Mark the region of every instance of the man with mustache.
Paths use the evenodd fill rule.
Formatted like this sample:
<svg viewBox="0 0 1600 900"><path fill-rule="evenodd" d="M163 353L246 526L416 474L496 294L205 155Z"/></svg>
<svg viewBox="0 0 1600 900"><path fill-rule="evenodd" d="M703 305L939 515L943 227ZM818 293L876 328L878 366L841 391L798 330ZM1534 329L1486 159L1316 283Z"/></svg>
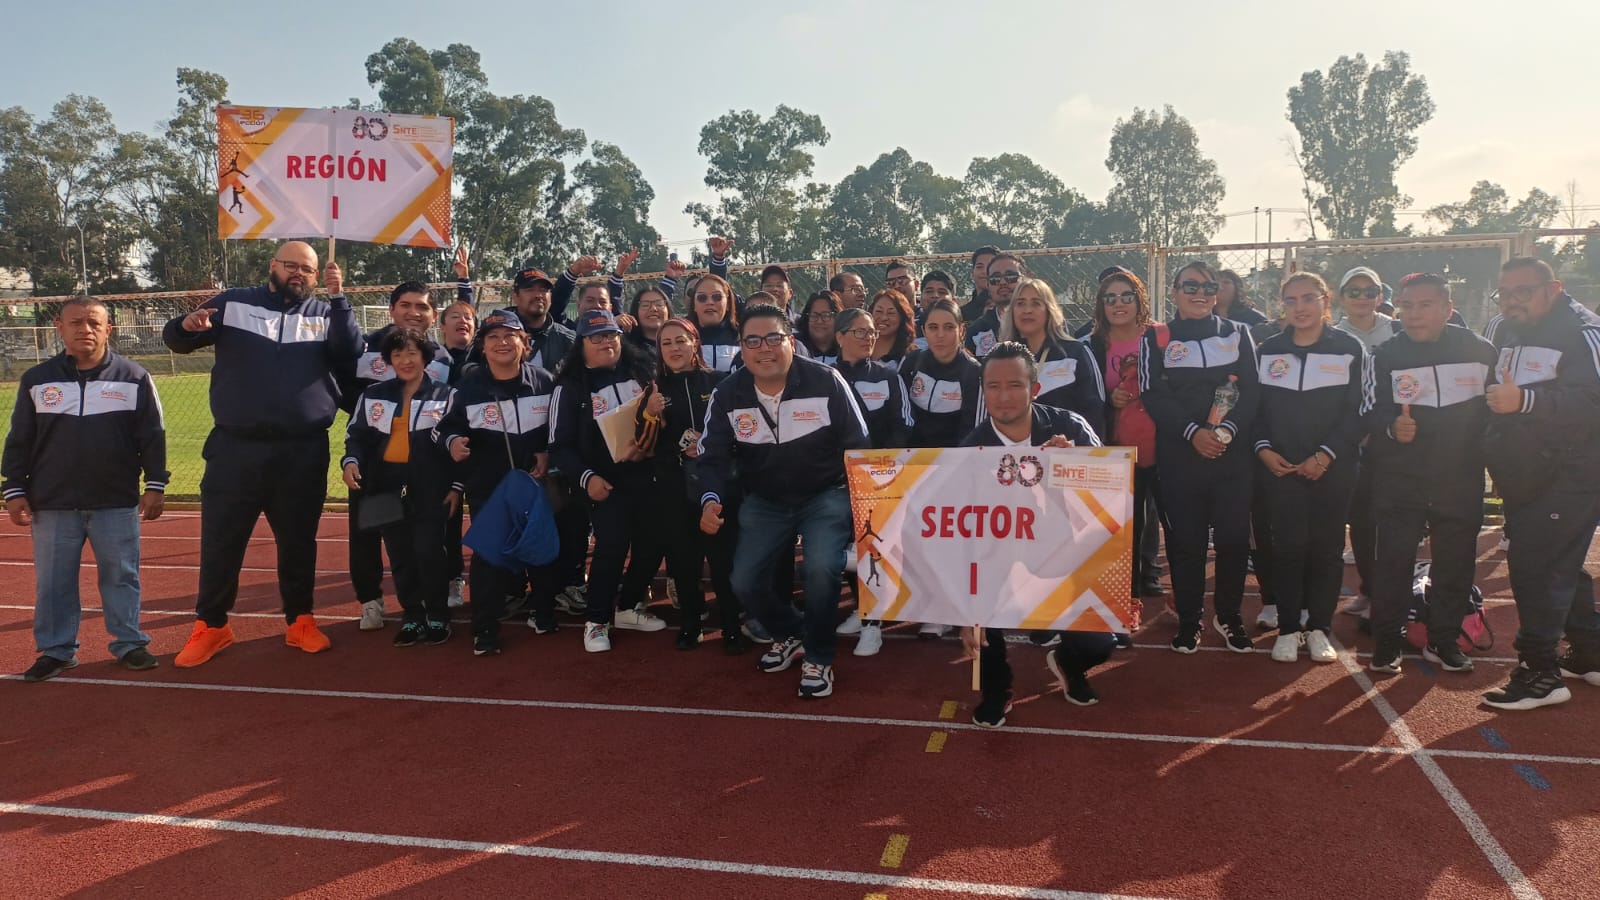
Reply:
<svg viewBox="0 0 1600 900"><path fill-rule="evenodd" d="M227 620L237 595L239 574L250 536L263 512L276 540L279 589L288 628L286 644L315 654L331 646L312 615L317 530L327 489L328 435L341 399L336 377L360 356L364 344L349 302L343 293L341 269L331 261L323 272L328 300L315 299L319 268L316 252L302 240L281 244L270 263L267 285L227 290L166 324L162 338L173 352L186 354L211 346L215 353L210 385L210 403L215 425L205 444L206 467L201 484L201 545L196 624L174 663L181 667L199 666L235 641Z"/></svg>

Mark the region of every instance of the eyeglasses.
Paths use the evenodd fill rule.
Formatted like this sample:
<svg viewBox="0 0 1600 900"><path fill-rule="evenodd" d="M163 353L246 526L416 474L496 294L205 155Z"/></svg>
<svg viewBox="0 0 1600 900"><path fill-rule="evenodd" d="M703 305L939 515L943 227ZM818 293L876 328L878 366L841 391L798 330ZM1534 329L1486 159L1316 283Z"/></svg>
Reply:
<svg viewBox="0 0 1600 900"><path fill-rule="evenodd" d="M888 277L886 282L891 285L902 286L909 286L913 280L907 275Z"/></svg>
<svg viewBox="0 0 1600 900"><path fill-rule="evenodd" d="M1508 302L1527 303L1544 287L1551 283L1546 281L1537 284L1511 288L1502 288L1494 292L1491 297L1497 304L1503 304Z"/></svg>
<svg viewBox="0 0 1600 900"><path fill-rule="evenodd" d="M694 346L694 340L686 336L676 337L678 338L665 339L660 342L663 348L671 347L676 348L688 348Z"/></svg>
<svg viewBox="0 0 1600 900"><path fill-rule="evenodd" d="M650 300L641 300L638 305L640 309L651 308L664 309L668 308L668 304L665 300L655 299Z"/></svg>
<svg viewBox="0 0 1600 900"><path fill-rule="evenodd" d="M828 310L829 311L812 312L808 313L807 317L810 321L819 322L832 321L837 315L834 311Z"/></svg>
<svg viewBox="0 0 1600 900"><path fill-rule="evenodd" d="M1347 299L1359 299L1364 297L1367 299L1378 299L1383 293L1381 288L1373 287L1371 288L1345 288L1342 292L1343 297Z"/></svg>
<svg viewBox="0 0 1600 900"><path fill-rule="evenodd" d="M1118 305L1136 305L1138 302L1138 293L1131 291L1126 291L1113 294L1110 293L1102 295L1100 299L1103 305L1107 306Z"/></svg>
<svg viewBox="0 0 1600 900"><path fill-rule="evenodd" d="M987 279L989 285L994 286L1004 283L1017 283L1022 277L1020 272L1016 270L1008 270L1003 272L990 274Z"/></svg>
<svg viewBox="0 0 1600 900"><path fill-rule="evenodd" d="M617 332L602 332L593 334L587 336L588 343L595 345L603 345L621 340L621 334Z"/></svg>
<svg viewBox="0 0 1600 900"><path fill-rule="evenodd" d="M1286 295L1282 297L1281 302L1285 307L1290 307L1300 305L1321 305L1326 295L1320 292L1311 292L1300 295Z"/></svg>
<svg viewBox="0 0 1600 900"><path fill-rule="evenodd" d="M287 272L291 274L301 274L314 275L318 272L314 265L293 262L275 258L274 261Z"/></svg>
<svg viewBox="0 0 1600 900"><path fill-rule="evenodd" d="M875 339L879 334L877 330L865 328L856 328L840 332L861 340L866 340Z"/></svg>
<svg viewBox="0 0 1600 900"><path fill-rule="evenodd" d="M485 344L496 343L516 343L519 332L511 329L501 328L495 328L484 334L482 339Z"/></svg>
<svg viewBox="0 0 1600 900"><path fill-rule="evenodd" d="M782 346L789 337L788 333L778 332L762 335L752 335L744 336L740 342L743 349L754 350L760 349L764 342L767 347L774 348Z"/></svg>
<svg viewBox="0 0 1600 900"><path fill-rule="evenodd" d="M1212 281L1201 282L1186 280L1179 285L1182 294L1192 296L1203 292L1205 296L1215 296L1218 292L1220 287L1219 283Z"/></svg>
<svg viewBox="0 0 1600 900"><path fill-rule="evenodd" d="M715 302L719 303L723 302L725 298L721 292L709 294L699 293L694 296L694 302L701 303Z"/></svg>

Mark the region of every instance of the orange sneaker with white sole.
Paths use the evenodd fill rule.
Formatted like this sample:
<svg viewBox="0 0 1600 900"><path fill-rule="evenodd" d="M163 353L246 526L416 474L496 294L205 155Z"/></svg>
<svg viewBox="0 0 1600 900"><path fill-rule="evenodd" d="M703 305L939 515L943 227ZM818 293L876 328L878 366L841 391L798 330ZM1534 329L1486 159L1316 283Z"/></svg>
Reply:
<svg viewBox="0 0 1600 900"><path fill-rule="evenodd" d="M207 662L218 652L234 643L235 638L230 626L226 623L219 627L210 627L203 621L196 621L187 642L174 659L174 664L178 667L195 667Z"/></svg>
<svg viewBox="0 0 1600 900"><path fill-rule="evenodd" d="M316 653L331 648L331 642L319 629L313 616L309 614L301 614L287 629L286 644L309 653Z"/></svg>

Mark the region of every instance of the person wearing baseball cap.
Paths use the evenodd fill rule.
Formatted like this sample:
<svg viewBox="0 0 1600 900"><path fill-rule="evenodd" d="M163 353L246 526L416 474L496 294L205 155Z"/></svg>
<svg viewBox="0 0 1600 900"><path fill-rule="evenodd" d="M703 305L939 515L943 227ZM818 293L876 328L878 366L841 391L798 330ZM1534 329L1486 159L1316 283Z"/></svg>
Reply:
<svg viewBox="0 0 1600 900"><path fill-rule="evenodd" d="M792 313L791 306L793 295L790 277L784 267L775 264L764 267L760 274L761 290L770 295L776 300L779 307Z"/></svg>
<svg viewBox="0 0 1600 900"><path fill-rule="evenodd" d="M527 336L530 349L530 361L539 366L549 368L566 356L576 342L574 332L557 320L552 313L551 293L554 282L547 274L536 268L527 268L517 272L513 280L511 311L519 318Z"/></svg>

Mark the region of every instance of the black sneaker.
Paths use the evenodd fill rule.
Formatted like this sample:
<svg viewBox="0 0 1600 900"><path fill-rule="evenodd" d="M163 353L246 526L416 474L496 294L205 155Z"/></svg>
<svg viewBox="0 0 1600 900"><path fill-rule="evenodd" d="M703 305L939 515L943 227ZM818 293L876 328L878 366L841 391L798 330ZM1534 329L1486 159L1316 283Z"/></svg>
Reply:
<svg viewBox="0 0 1600 900"><path fill-rule="evenodd" d="M1536 672L1520 664L1512 673L1507 685L1501 689L1483 694L1483 702L1490 707L1505 710L1529 710L1545 706L1563 703L1571 699L1571 692L1562 682L1559 670L1553 670Z"/></svg>
<svg viewBox="0 0 1600 900"><path fill-rule="evenodd" d="M1396 674L1402 672L1402 651L1398 642L1390 643L1379 642L1368 665L1370 671L1381 673Z"/></svg>
<svg viewBox="0 0 1600 900"><path fill-rule="evenodd" d="M689 651L697 648L701 639L701 633L698 625L681 628L675 640L675 649L682 651Z"/></svg>
<svg viewBox="0 0 1600 900"><path fill-rule="evenodd" d="M1013 706L1009 697L1003 698L995 697L983 699L978 705L973 715L973 722L981 727L990 728L998 728L1004 725Z"/></svg>
<svg viewBox="0 0 1600 900"><path fill-rule="evenodd" d="M1558 659L1558 664L1562 675L1567 678L1580 679L1591 685L1600 686L1600 655L1592 654L1580 654L1575 650L1570 650Z"/></svg>
<svg viewBox="0 0 1600 900"><path fill-rule="evenodd" d="M738 630L731 633L723 631L722 648L725 655L730 656L739 656L748 651L753 644Z"/></svg>
<svg viewBox="0 0 1600 900"><path fill-rule="evenodd" d="M1424 659L1439 666L1443 670L1449 672L1469 672L1473 670L1473 662L1454 642L1443 646L1430 643L1425 646L1422 652Z"/></svg>
<svg viewBox="0 0 1600 900"><path fill-rule="evenodd" d="M77 659L63 661L49 656L40 656L36 661L23 675L23 681L28 682L41 682L55 677L65 671L78 665Z"/></svg>
<svg viewBox="0 0 1600 900"><path fill-rule="evenodd" d="M424 629L423 642L430 645L438 645L447 642L453 633L448 622L430 619L426 622Z"/></svg>
<svg viewBox="0 0 1600 900"><path fill-rule="evenodd" d="M770 673L783 671L790 667L796 658L803 655L804 651L800 638L791 638L783 641L775 641L766 653L762 655L758 661L758 667L761 671Z"/></svg>
<svg viewBox="0 0 1600 900"><path fill-rule="evenodd" d="M1113 632L1114 648L1119 650L1132 649L1134 645L1130 634L1127 633Z"/></svg>
<svg viewBox="0 0 1600 900"><path fill-rule="evenodd" d="M554 610L543 613L536 611L528 617L527 624L536 634L541 635L553 633L559 631L559 625Z"/></svg>
<svg viewBox="0 0 1600 900"><path fill-rule="evenodd" d="M1197 624L1190 625L1180 624L1178 631L1170 643L1171 649L1179 653L1190 654L1196 653L1200 645L1201 626Z"/></svg>
<svg viewBox="0 0 1600 900"><path fill-rule="evenodd" d="M425 636L425 628L422 622L409 621L402 624L399 631L393 641L393 645L397 647L408 647L419 643Z"/></svg>
<svg viewBox="0 0 1600 900"><path fill-rule="evenodd" d="M1046 665L1062 690L1064 698L1069 702L1081 706L1089 706L1098 703L1098 696L1089 682L1085 672L1064 670L1054 652L1046 655Z"/></svg>
<svg viewBox="0 0 1600 900"><path fill-rule="evenodd" d="M1242 619L1235 619L1227 622L1218 617L1214 617L1213 624L1216 631L1223 636L1229 649L1239 653L1250 653L1253 649L1253 643Z"/></svg>
<svg viewBox="0 0 1600 900"><path fill-rule="evenodd" d="M473 643L473 652L475 656L498 655L501 651L497 634L481 633L474 636Z"/></svg>
<svg viewBox="0 0 1600 900"><path fill-rule="evenodd" d="M1144 581L1140 588L1139 592L1141 597L1150 598L1159 598L1167 595L1168 591L1158 578L1149 578Z"/></svg>
<svg viewBox="0 0 1600 900"><path fill-rule="evenodd" d="M158 659L144 647L137 647L125 653L119 660L128 669L134 671L143 671L155 668L159 665Z"/></svg>
<svg viewBox="0 0 1600 900"><path fill-rule="evenodd" d="M1029 639L1034 645L1046 648L1054 647L1060 644L1061 640L1061 633L1053 631L1037 631L1030 633Z"/></svg>

